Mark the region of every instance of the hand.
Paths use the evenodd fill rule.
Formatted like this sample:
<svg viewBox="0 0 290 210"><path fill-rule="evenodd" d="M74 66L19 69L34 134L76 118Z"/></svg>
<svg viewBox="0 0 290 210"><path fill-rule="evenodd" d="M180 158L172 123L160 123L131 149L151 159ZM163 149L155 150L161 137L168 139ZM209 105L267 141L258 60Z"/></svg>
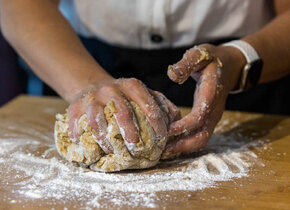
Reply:
<svg viewBox="0 0 290 210"><path fill-rule="evenodd" d="M224 110L226 99L229 91L236 88L242 67L246 62L240 51L232 47L216 46L204 44L190 49L186 52L181 60L173 66L169 66L168 71L169 78L175 82L181 84L191 76L197 83L194 95L194 103L191 113L180 120L172 123L169 128L169 136L179 136L174 140L168 143L163 154L163 158L166 158L184 153L190 153L204 148L212 134L216 125L220 119Z"/></svg>
<svg viewBox="0 0 290 210"><path fill-rule="evenodd" d="M93 134L99 145L103 150L107 154L113 153L113 149L106 137L107 133L107 122L104 115L104 108L108 102L113 102L117 111L114 115L122 134L122 136L129 151L134 157L139 156L140 152L137 145L140 141L139 129L132 108L128 101L134 101L140 108L144 112L156 135L156 142L164 141L162 150L164 149L167 139L167 127L168 123L165 122L161 108L169 110L169 122L180 118L180 112L168 99L159 92L147 89L145 85L140 81L134 78L126 79L114 79L112 78L87 88L70 104L68 113L69 117L69 123L70 137L78 142L80 133L79 133L77 124L79 119L83 114L87 114L88 121L93 130Z"/></svg>

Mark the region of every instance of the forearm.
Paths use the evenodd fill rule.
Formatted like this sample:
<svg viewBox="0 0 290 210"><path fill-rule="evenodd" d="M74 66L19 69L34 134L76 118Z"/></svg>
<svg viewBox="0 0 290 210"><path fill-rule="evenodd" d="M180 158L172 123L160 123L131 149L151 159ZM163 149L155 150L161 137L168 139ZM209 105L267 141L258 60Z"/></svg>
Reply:
<svg viewBox="0 0 290 210"><path fill-rule="evenodd" d="M283 77L290 73L290 63L289 59L290 53L290 9L277 17L271 22L262 29L256 33L252 35L248 36L243 39L249 43L255 48L259 55L262 59L264 64L262 72L259 83L269 82Z"/></svg>
<svg viewBox="0 0 290 210"><path fill-rule="evenodd" d="M97 63L88 53L81 43L78 37L69 24L58 10L57 5L48 0L0 0L1 27L4 34L7 39L39 77L52 87L64 98L68 101L71 101L74 95L90 84L96 83L105 79L111 78Z"/></svg>

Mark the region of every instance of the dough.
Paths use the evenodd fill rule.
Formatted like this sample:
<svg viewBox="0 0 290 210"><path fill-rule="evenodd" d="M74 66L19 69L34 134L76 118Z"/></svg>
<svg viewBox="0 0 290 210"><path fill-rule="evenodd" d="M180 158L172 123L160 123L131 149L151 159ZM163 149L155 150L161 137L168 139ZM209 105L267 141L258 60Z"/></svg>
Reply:
<svg viewBox="0 0 290 210"><path fill-rule="evenodd" d="M81 134L79 143L69 138L69 133L67 112L64 114L56 114L55 133L55 141L57 150L61 156L70 161L78 163L79 165L88 167L93 170L97 171L108 172L118 171L128 169L139 169L151 167L157 164L160 158L163 149L166 143L166 139L165 138L156 143L155 133L141 109L134 102L130 102L132 108L135 114L136 121L139 126L139 131L142 142L139 142L136 149L141 152L138 158L132 156L126 148L133 145L125 145L121 133L114 116L114 112L117 111L113 102L109 102L104 109L105 116L108 124L107 131L107 138L112 146L113 148L113 153L109 154L105 154L105 153L98 144L93 134L85 114L79 119L78 128ZM168 123L168 116L167 118L168 111L163 108L162 108L164 120Z"/></svg>

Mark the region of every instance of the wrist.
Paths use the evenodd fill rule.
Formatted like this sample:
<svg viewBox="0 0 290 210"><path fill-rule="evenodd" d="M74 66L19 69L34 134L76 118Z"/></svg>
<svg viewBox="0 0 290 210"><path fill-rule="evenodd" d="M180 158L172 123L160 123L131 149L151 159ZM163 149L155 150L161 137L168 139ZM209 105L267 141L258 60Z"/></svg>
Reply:
<svg viewBox="0 0 290 210"><path fill-rule="evenodd" d="M102 72L96 72L96 71L92 74L86 74L80 78L74 78L74 80L70 81L70 84L72 84L65 89L64 99L68 102L71 103L75 101L81 97L85 94L94 89L95 89L103 84L114 81L115 79L110 75L104 71Z"/></svg>
<svg viewBox="0 0 290 210"><path fill-rule="evenodd" d="M224 67L223 71L228 71L226 72L228 76L226 79L228 92L229 91L234 90L238 88L239 87L240 79L243 67L245 66L247 62L244 56L241 52L241 51L234 47L229 46L225 46L219 45L221 46L218 46L223 55L221 57Z"/></svg>

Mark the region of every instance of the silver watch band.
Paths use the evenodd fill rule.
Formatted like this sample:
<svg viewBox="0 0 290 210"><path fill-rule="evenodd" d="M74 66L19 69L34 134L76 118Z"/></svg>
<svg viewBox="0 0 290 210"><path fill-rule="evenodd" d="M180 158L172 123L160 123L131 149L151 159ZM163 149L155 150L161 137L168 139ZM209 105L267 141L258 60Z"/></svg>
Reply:
<svg viewBox="0 0 290 210"><path fill-rule="evenodd" d="M242 92L245 88L246 80L247 82L248 71L250 70L251 66L252 63L260 59L259 55L258 54L254 48L248 43L244 41L240 40L236 40L226 43L224 43L223 46L230 46L239 49L246 59L247 63L244 67L243 67L239 85L239 89L235 90L229 92L233 94Z"/></svg>

